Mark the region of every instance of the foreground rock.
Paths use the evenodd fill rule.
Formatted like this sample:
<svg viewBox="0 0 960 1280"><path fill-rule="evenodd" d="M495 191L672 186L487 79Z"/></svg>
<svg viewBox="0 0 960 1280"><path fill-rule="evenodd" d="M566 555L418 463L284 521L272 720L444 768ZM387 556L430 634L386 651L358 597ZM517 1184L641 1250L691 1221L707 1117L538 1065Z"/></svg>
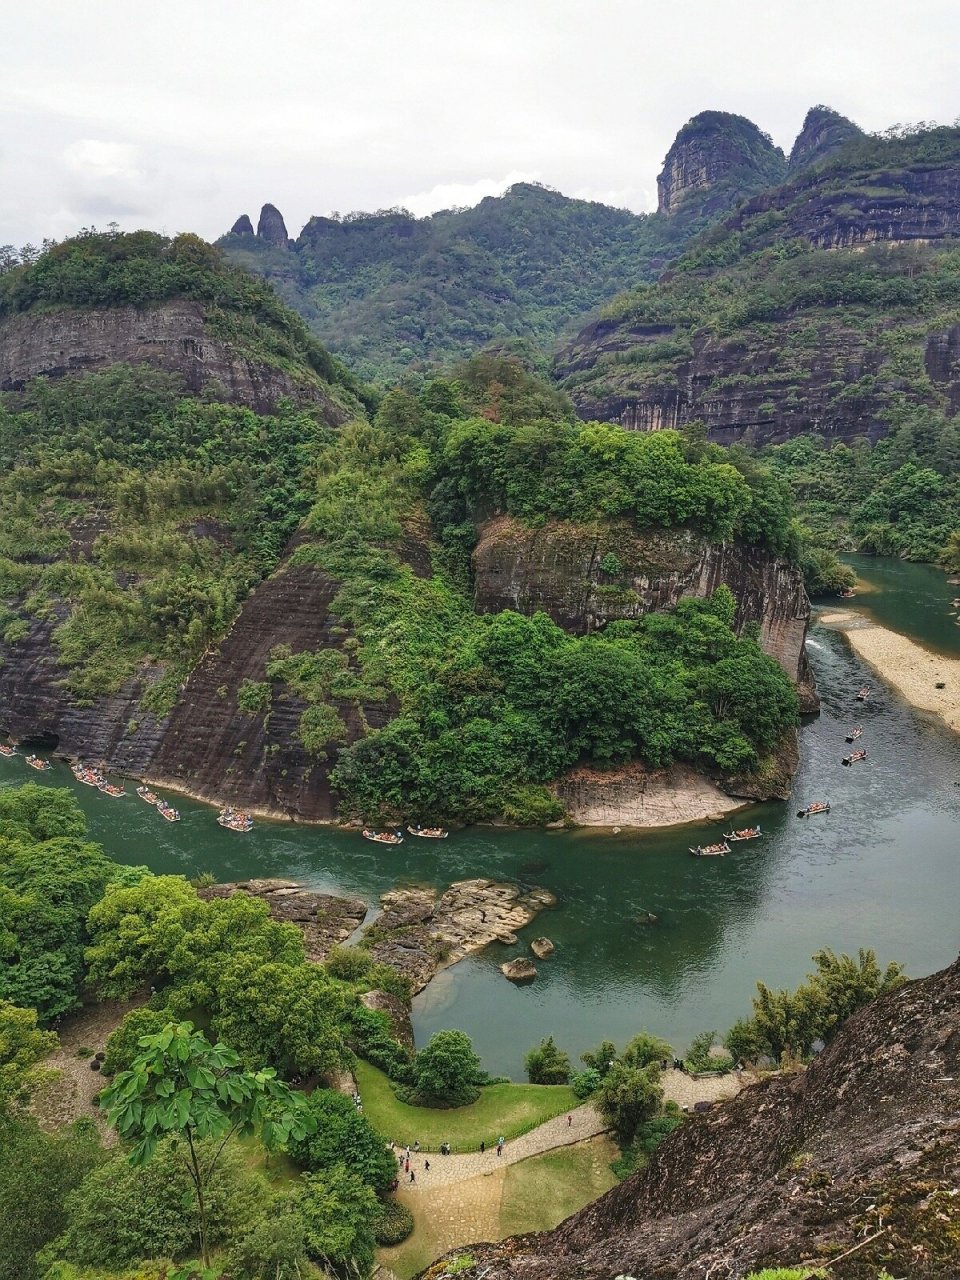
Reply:
<svg viewBox="0 0 960 1280"><path fill-rule="evenodd" d="M474 1265L459 1273L473 1280L607 1280L623 1275L660 1280L733 1280L760 1268L802 1264L804 1273L828 1262L834 1280L874 1280L881 1272L923 1280L956 1276L960 1210L956 1181L960 1146L960 960L949 968L876 1001L851 1019L805 1073L770 1078L745 1090L733 1100L685 1123L659 1147L648 1167L552 1231L470 1248Z"/></svg>
<svg viewBox="0 0 960 1280"><path fill-rule="evenodd" d="M548 938L542 937L533 940L530 945L532 951L537 958L543 959L552 954L555 950L555 944Z"/></svg>
<svg viewBox="0 0 960 1280"><path fill-rule="evenodd" d="M521 957L505 963L500 966L502 974L510 981L518 984L533 981L537 976L537 969L527 957Z"/></svg>
<svg viewBox="0 0 960 1280"><path fill-rule="evenodd" d="M410 978L415 993L423 989L436 972L527 925L542 909L554 905L556 900L549 891L539 888L525 890L518 885L499 883L485 878L454 883L441 896L432 888L401 888L382 895L383 913L366 932L373 956L379 962L387 963Z"/></svg>
<svg viewBox="0 0 960 1280"><path fill-rule="evenodd" d="M344 942L362 923L367 913L367 904L360 898L341 898L304 889L297 881L280 879L253 879L244 881L216 884L199 889L199 896L204 899L227 898L241 892L263 899L268 905L272 919L294 924L303 932L308 960L321 963L334 945Z"/></svg>

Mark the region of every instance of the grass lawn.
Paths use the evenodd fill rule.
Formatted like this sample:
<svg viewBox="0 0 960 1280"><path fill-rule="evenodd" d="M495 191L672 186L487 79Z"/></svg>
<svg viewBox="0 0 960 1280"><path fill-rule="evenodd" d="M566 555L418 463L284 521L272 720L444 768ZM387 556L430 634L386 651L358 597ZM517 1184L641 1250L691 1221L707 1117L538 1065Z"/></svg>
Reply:
<svg viewBox="0 0 960 1280"><path fill-rule="evenodd" d="M602 1137L573 1146L561 1148L507 1167L505 1175L500 1214L500 1226L502 1236L549 1230L615 1185L617 1181L609 1166L619 1153L610 1138Z"/></svg>
<svg viewBox="0 0 960 1280"><path fill-rule="evenodd" d="M412 1192L401 1187L398 1197L413 1212L416 1226L412 1235L399 1246L378 1250L377 1259L403 1280L409 1280L447 1251L463 1247L466 1254L471 1244L483 1240L498 1240L510 1235L549 1229L599 1196L617 1182L609 1168L618 1151L609 1137L601 1136L573 1146L546 1153L457 1184Z"/></svg>
<svg viewBox="0 0 960 1280"><path fill-rule="evenodd" d="M366 1063L358 1061L355 1073L365 1116L378 1132L402 1145L419 1141L423 1150L437 1151L442 1142L449 1141L455 1154L476 1150L483 1139L490 1146L501 1134L508 1139L517 1137L544 1122L580 1104L570 1087L507 1083L483 1087L479 1100L469 1106L446 1110L410 1106L397 1100L386 1074Z"/></svg>

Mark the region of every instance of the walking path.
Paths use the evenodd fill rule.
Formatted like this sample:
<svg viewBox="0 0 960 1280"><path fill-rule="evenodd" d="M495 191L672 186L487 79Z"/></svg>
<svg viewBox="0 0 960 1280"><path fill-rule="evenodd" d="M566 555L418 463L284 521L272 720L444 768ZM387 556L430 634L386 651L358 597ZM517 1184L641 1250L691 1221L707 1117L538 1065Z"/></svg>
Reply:
<svg viewBox="0 0 960 1280"><path fill-rule="evenodd" d="M543 1153L590 1139L608 1131L608 1127L589 1102L566 1114L555 1117L504 1145L502 1155L497 1156L495 1145L488 1146L484 1153L477 1152L444 1156L439 1154L411 1153L410 1167L417 1178L412 1185L398 1162L400 1187L411 1192L451 1185L483 1175L493 1174L499 1169ZM714 1101L735 1096L745 1082L734 1072L699 1080L672 1068L663 1073L664 1097L688 1108L698 1101ZM425 1158L430 1160L429 1171L424 1168ZM402 1154L403 1148L399 1148L396 1155Z"/></svg>

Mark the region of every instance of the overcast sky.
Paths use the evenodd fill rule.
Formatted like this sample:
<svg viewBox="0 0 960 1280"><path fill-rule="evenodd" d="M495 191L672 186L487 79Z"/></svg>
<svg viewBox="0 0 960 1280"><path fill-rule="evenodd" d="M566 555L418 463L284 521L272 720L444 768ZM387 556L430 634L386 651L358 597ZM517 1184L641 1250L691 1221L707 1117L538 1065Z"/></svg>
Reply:
<svg viewBox="0 0 960 1280"><path fill-rule="evenodd" d="M255 219L263 201L276 203L295 236L309 215L403 204L418 213L473 202L523 178L639 211L655 207L657 171L677 129L697 111L714 107L747 115L788 151L808 107L823 101L870 130L923 119L949 123L960 113L960 5L956 0L762 0L285 0L33 0L4 10L0 83L0 243L18 244L116 220L125 229L191 230L215 239L244 211Z"/></svg>

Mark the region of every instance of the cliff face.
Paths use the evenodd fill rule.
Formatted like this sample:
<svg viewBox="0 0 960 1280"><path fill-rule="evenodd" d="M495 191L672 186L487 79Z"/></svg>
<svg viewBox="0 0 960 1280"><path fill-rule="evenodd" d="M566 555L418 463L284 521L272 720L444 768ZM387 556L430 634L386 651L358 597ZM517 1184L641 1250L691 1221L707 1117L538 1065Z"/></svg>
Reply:
<svg viewBox="0 0 960 1280"><path fill-rule="evenodd" d="M798 685L804 710L814 710L818 704L803 647L811 608L798 570L759 548L745 546L713 547L687 529L636 532L626 520L583 525L555 521L535 530L505 516L484 525L473 556L476 608L483 613L510 608L522 613L546 612L564 629L577 633L589 632L615 619L640 617L652 610L673 607L683 596L707 596L723 584L730 588L737 602L737 628L758 622L762 646ZM617 558L621 571L609 574L600 565L609 552Z"/></svg>
<svg viewBox="0 0 960 1280"><path fill-rule="evenodd" d="M789 172L794 173L824 160L849 142L863 136L863 131L849 119L824 106L815 106L808 111L800 133L797 137L791 150L788 163Z"/></svg>
<svg viewBox="0 0 960 1280"><path fill-rule="evenodd" d="M470 1280L611 1280L620 1274L653 1280L736 1280L756 1268L799 1265L810 1269L832 1260L830 1274L840 1280L875 1280L880 1271L917 1280L945 1280L958 1274L960 1211L955 1183L960 1146L960 963L877 1001L853 1017L806 1072L756 1084L710 1114L692 1118L661 1145L647 1168L550 1232L470 1248L475 1266L459 1272Z"/></svg>
<svg viewBox="0 0 960 1280"><path fill-rule="evenodd" d="M242 355L233 345L217 335L201 303L180 299L142 308L127 306L81 310L31 311L0 318L0 391L17 390L34 377L56 377L99 370L116 363L137 364L145 363L182 376L189 391L196 394L209 387L222 399L247 406L258 412L270 412L282 396L319 406L330 425L340 425L349 415L346 408L333 399L320 379L303 375L296 378L282 369Z"/></svg>
<svg viewBox="0 0 960 1280"><path fill-rule="evenodd" d="M783 176L786 166L782 152L750 121L740 116L718 111L706 111L694 117L680 130L665 159L663 169L657 179L659 213L673 215L692 194L705 192L727 179L742 194L777 181ZM718 194L718 207L723 203Z"/></svg>

